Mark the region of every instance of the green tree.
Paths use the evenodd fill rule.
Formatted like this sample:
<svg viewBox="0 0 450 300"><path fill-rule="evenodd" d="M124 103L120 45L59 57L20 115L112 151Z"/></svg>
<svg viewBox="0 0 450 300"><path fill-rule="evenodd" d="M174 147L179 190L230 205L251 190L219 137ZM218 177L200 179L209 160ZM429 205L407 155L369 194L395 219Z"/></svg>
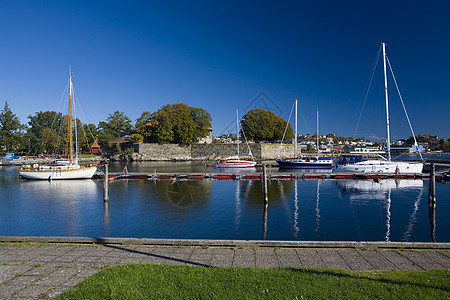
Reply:
<svg viewBox="0 0 450 300"><path fill-rule="evenodd" d="M131 122L132 124L131 119L122 112L116 111L112 114L109 114L109 115L106 121L107 126L111 133L112 133L117 137L125 136L130 134L131 132L132 127Z"/></svg>
<svg viewBox="0 0 450 300"><path fill-rule="evenodd" d="M257 142L265 141L272 142L278 141L282 139L285 131L286 130L285 140L289 140L294 138L294 133L290 124L289 124L283 119L272 112L259 108L253 109L243 116L243 120L241 123L242 129L248 138Z"/></svg>
<svg viewBox="0 0 450 300"><path fill-rule="evenodd" d="M21 124L19 118L13 113L9 107L7 102L5 101L4 109L0 113L0 149L3 148L7 151L6 152L19 150L21 148L23 141L23 131L25 128L25 126Z"/></svg>
<svg viewBox="0 0 450 300"><path fill-rule="evenodd" d="M59 136L60 128L62 124L62 114L54 111L44 111L46 112L39 111L41 112L36 112L34 116L30 115L28 116L29 122L28 121L29 127L26 135L30 142L30 147L29 152L36 154L41 153L55 153L57 147Z"/></svg>
<svg viewBox="0 0 450 300"><path fill-rule="evenodd" d="M129 142L135 144L139 144L143 143L144 139L142 135L135 133L133 135L132 133L129 139Z"/></svg>
<svg viewBox="0 0 450 300"><path fill-rule="evenodd" d="M122 112L116 111L112 114L109 114L108 118L107 118L106 122L100 122L98 126L98 133L99 143L102 145L109 145L110 147L110 142L116 137L120 137L125 136L130 134L132 130L131 119Z"/></svg>
<svg viewBox="0 0 450 300"><path fill-rule="evenodd" d="M97 127L93 124L85 124L81 126L82 132L80 136L80 140L81 150L84 151L91 151L91 147L98 138L98 132Z"/></svg>
<svg viewBox="0 0 450 300"><path fill-rule="evenodd" d="M177 143L190 144L199 138L206 137L209 133L209 129L212 119L209 113L203 109L191 107L183 103L179 103L171 105L169 104L164 106L152 115L151 121L152 135L155 141L162 144L167 143Z"/></svg>
<svg viewBox="0 0 450 300"><path fill-rule="evenodd" d="M143 142L150 142L154 141L154 139L152 125L151 120L152 122L152 115L150 112L146 111L141 114L141 116L136 120L135 127L134 133L141 135L143 138Z"/></svg>

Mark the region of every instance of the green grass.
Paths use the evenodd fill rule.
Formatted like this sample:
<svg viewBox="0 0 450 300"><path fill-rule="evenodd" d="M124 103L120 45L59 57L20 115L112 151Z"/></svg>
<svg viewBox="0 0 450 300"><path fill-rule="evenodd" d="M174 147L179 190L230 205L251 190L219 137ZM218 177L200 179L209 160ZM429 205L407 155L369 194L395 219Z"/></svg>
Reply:
<svg viewBox="0 0 450 300"><path fill-rule="evenodd" d="M102 271L61 295L56 299L450 299L450 270L415 271L353 272L349 271L329 269L267 269L245 268L214 268L156 265L129 265L110 268Z"/></svg>
<svg viewBox="0 0 450 300"><path fill-rule="evenodd" d="M77 157L82 158L92 158L101 157L101 155L99 154L93 154L87 153L85 154L81 153L77 155L79 156Z"/></svg>

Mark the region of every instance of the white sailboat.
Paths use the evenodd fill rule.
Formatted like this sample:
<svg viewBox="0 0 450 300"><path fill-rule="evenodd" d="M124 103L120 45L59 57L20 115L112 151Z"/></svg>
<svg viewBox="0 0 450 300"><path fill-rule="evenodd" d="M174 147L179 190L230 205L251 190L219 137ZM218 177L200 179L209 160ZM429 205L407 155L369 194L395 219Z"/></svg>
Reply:
<svg viewBox="0 0 450 300"><path fill-rule="evenodd" d="M318 129L319 125L318 118L318 109L317 112L317 156L303 156L297 157L297 99L295 99L295 123L294 154L294 158L280 159L274 159L278 164L280 168L290 168L313 169L330 169L334 166L331 158L327 157L319 157L319 136Z"/></svg>
<svg viewBox="0 0 450 300"><path fill-rule="evenodd" d="M382 43L383 55L384 77L385 92L387 135L387 139L386 143L388 156L386 160L369 159L365 159L361 156L347 155L342 155L333 169L334 172L348 172L359 173L363 172L370 173L389 173L393 174L404 173L411 174L422 173L423 166L423 162L403 162L391 161L390 144L389 112L389 106L387 84L387 75L386 66L387 60L385 43ZM412 136L415 138L414 131Z"/></svg>
<svg viewBox="0 0 450 300"><path fill-rule="evenodd" d="M56 160L50 165L40 165L36 164L32 165L24 165L19 171L20 176L27 179L48 180L73 179L91 179L97 170L97 166L82 166L78 164L78 157L77 153L78 147L78 139L76 139L76 156L73 160L73 128L72 122L73 120L72 113L73 91L72 78L71 72L69 75L69 155L68 160Z"/></svg>
<svg viewBox="0 0 450 300"><path fill-rule="evenodd" d="M236 110L236 118L237 150L237 157L236 159L232 158L225 159L225 158L220 159L219 161L214 164L214 167L219 168L244 168L255 167L256 163L256 162L252 161L242 160L239 159L239 141L240 143L239 134L239 121L238 110Z"/></svg>

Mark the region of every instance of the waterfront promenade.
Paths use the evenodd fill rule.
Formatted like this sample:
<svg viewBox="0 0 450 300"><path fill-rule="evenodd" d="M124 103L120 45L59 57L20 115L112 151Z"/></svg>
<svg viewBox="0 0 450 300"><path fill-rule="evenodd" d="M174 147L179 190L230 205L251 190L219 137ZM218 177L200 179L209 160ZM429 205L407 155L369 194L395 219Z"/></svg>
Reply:
<svg viewBox="0 0 450 300"><path fill-rule="evenodd" d="M121 239L117 238L100 239L86 238L0 237L0 299L29 299L52 298L69 289L106 267L132 263L181 265L190 266L213 267L297 268L334 268L358 271L450 269L450 243L414 243L320 242L230 241L184 240Z"/></svg>

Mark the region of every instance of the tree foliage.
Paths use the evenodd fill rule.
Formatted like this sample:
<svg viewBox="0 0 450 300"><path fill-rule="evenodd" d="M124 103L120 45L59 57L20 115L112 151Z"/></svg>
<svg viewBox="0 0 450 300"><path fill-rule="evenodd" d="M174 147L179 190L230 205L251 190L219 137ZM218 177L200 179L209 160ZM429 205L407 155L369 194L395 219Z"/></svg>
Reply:
<svg viewBox="0 0 450 300"><path fill-rule="evenodd" d="M294 138L294 133L290 124L286 121L272 112L259 108L253 109L243 116L243 120L241 123L242 129L248 138L256 142L266 141L269 142L275 142L281 140L285 131L286 130L286 134L283 140L289 140ZM287 131L286 129L287 124Z"/></svg>
<svg viewBox="0 0 450 300"><path fill-rule="evenodd" d="M130 134L132 130L131 119L122 112L116 111L112 114L109 114L108 118L107 118L106 122L100 122L98 127L99 137L99 141L101 145L109 145L112 139L116 137L121 137L126 136Z"/></svg>
<svg viewBox="0 0 450 300"><path fill-rule="evenodd" d="M150 112L144 112L139 119L137 119L135 132L143 136L145 142L156 142L161 144L174 143L178 143L189 144L194 143L197 139L205 137L210 133L209 129L212 119L209 113L205 110L200 108L190 107L183 103L165 105L156 112L150 115Z"/></svg>
<svg viewBox="0 0 450 300"><path fill-rule="evenodd" d="M46 112L39 111L41 112L36 112L34 116L30 115L28 116L29 122L28 121L29 129L28 127L27 137L29 138L31 147L29 150L32 153L55 153L58 145L59 134L62 123L62 114L54 111L44 111Z"/></svg>
<svg viewBox="0 0 450 300"><path fill-rule="evenodd" d="M13 113L9 107L6 101L4 108L0 113L0 149L3 148L7 151L6 152L19 150L23 143L23 131L25 128L25 126L21 124L19 118Z"/></svg>

